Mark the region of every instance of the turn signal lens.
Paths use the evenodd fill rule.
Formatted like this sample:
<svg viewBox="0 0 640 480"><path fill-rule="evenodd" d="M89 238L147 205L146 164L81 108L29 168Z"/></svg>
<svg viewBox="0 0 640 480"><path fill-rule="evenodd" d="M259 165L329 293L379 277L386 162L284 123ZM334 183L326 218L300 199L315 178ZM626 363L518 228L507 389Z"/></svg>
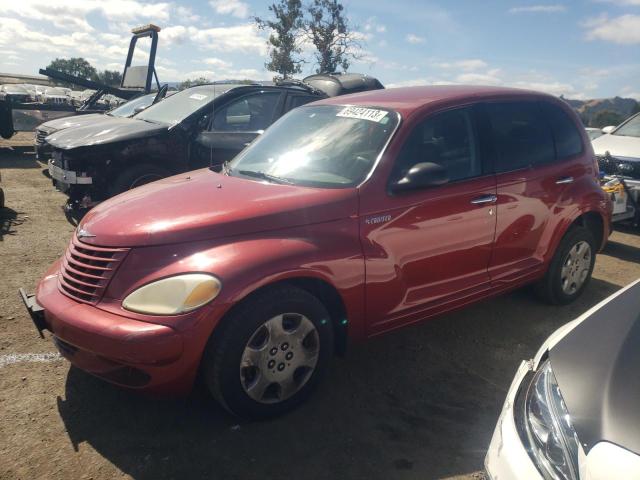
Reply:
<svg viewBox="0 0 640 480"><path fill-rule="evenodd" d="M139 288L127 296L122 303L124 309L139 313L155 315L175 315L192 311L210 302L219 294L221 287L219 280L213 276L208 274L195 273L175 276L156 281Z"/></svg>

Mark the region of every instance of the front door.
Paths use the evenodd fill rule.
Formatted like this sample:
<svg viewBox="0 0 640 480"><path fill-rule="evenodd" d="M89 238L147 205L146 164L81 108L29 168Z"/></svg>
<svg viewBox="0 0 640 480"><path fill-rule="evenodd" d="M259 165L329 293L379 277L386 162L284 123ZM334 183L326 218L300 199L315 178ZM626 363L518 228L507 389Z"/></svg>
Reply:
<svg viewBox="0 0 640 480"><path fill-rule="evenodd" d="M408 192L389 194L386 203L392 207L384 211L371 212L365 203L362 207L361 226L366 269L367 317L369 321L369 334L375 334L425 318L457 303L464 304L491 288L488 270L495 230L495 178L482 163L473 108L459 108L430 115L417 124L396 158L391 180L401 178L415 163L430 162L438 164L446 169L448 182L442 185Z"/></svg>
<svg viewBox="0 0 640 480"><path fill-rule="evenodd" d="M196 158L200 165L193 165L193 168L205 166L219 166L223 163L232 159L277 119L281 115L283 94L278 91L271 91L266 90L251 93L235 99L215 111L209 128L199 133L195 140L195 144L192 149L192 158Z"/></svg>

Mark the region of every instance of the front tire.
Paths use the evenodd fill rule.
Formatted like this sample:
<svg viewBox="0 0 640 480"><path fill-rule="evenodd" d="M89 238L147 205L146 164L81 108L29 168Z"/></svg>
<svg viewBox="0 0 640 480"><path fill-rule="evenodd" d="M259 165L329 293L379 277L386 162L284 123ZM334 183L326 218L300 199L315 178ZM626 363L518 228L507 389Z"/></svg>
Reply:
<svg viewBox="0 0 640 480"><path fill-rule="evenodd" d="M226 317L219 333L212 338L207 346L203 360L203 377L208 388L219 403L233 414L249 419L261 419L277 416L293 409L308 397L326 371L333 351L333 329L329 314L323 304L314 296L305 290L292 286L280 286L262 291L246 300Z"/></svg>
<svg viewBox="0 0 640 480"><path fill-rule="evenodd" d="M572 302L580 296L590 281L595 263L596 249L595 240L592 233L584 227L575 226L568 231L560 243L549 266L544 278L536 286L536 291L543 301L555 305L564 305Z"/></svg>
<svg viewBox="0 0 640 480"><path fill-rule="evenodd" d="M139 164L127 168L116 177L111 189L111 194L116 195L140 186L166 177L170 175L170 172L158 166L151 164Z"/></svg>

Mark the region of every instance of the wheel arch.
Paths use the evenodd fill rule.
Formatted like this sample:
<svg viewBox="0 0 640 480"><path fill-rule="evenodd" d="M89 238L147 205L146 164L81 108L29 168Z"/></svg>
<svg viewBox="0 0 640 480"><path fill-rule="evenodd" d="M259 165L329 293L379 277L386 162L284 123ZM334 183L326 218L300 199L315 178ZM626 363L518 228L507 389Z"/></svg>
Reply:
<svg viewBox="0 0 640 480"><path fill-rule="evenodd" d="M575 211L574 215L567 218L558 224L555 230L551 247L547 252L547 261L551 260L562 240L570 229L576 226L583 227L589 229L594 236L597 252L603 249L609 234L608 226L608 222L601 211L592 209Z"/></svg>
<svg viewBox="0 0 640 480"><path fill-rule="evenodd" d="M233 301L233 305L225 313L212 333L212 339L216 338L225 328L227 320L238 307L251 298L270 290L274 290L281 286L288 285L300 288L310 293L319 299L328 311L333 327L335 352L341 355L345 355L348 343L349 325L345 301L336 287L326 279L317 276L307 275L296 275L272 280L244 293Z"/></svg>

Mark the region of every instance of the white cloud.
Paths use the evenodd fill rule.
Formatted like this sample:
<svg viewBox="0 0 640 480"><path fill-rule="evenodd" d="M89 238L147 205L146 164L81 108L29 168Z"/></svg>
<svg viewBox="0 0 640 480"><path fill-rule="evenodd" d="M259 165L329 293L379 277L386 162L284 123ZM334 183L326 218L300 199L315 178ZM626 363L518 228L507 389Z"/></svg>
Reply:
<svg viewBox="0 0 640 480"><path fill-rule="evenodd" d="M566 11L566 7L561 4L553 4L549 5L545 4L540 4L538 5L531 5L527 6L513 7L509 9L509 13L513 14L524 13L560 13Z"/></svg>
<svg viewBox="0 0 640 480"><path fill-rule="evenodd" d="M111 0L107 1L97 0L22 0L18 2L2 2L2 13L15 15L25 19L48 22L59 28L67 29L69 31L89 31L94 30L85 19L87 15L95 13L100 14L110 21L126 21L130 22L142 19L152 21L168 21L170 6L167 2L151 3L135 0Z"/></svg>
<svg viewBox="0 0 640 480"><path fill-rule="evenodd" d="M408 33L405 38L408 43L415 44L422 44L426 42L425 38L412 33Z"/></svg>
<svg viewBox="0 0 640 480"><path fill-rule="evenodd" d="M209 5L218 13L224 15L231 15L240 18L246 18L249 14L249 6L245 2L238 0L210 0Z"/></svg>
<svg viewBox="0 0 640 480"><path fill-rule="evenodd" d="M365 23L364 28L365 32L385 33L387 29L385 25L381 24L378 23L376 18L374 17L369 17Z"/></svg>
<svg viewBox="0 0 640 480"><path fill-rule="evenodd" d="M591 19L585 22L582 26L587 30L586 37L589 40L600 40L627 45L640 43L640 15L628 14L610 18L606 14L599 17Z"/></svg>
<svg viewBox="0 0 640 480"><path fill-rule="evenodd" d="M557 96L562 96L572 99L582 99L586 98L584 94L577 91L573 85L566 83L554 81L548 82L540 82L516 81L510 85L520 88L545 92Z"/></svg>
<svg viewBox="0 0 640 480"><path fill-rule="evenodd" d="M197 28L193 26L175 25L164 29L161 34L163 43L168 45L175 44L180 44L192 41L194 45L201 49L220 51L254 53L261 55L266 55L267 48L263 34L257 28L254 24L248 23L227 27Z"/></svg>
<svg viewBox="0 0 640 480"><path fill-rule="evenodd" d="M465 71L470 71L482 69L487 67L488 65L486 62L480 59L466 59L452 62L438 62L433 64L433 66L444 69L457 69Z"/></svg>
<svg viewBox="0 0 640 480"><path fill-rule="evenodd" d="M232 63L218 58L213 57L211 58L207 58L202 62L208 65L212 65L213 67L224 68L229 69L232 65Z"/></svg>
<svg viewBox="0 0 640 480"><path fill-rule="evenodd" d="M455 82L463 84L472 84L495 85L499 85L504 84L499 74L501 73L500 69L492 69L484 73L472 72L474 73L466 73L460 74L455 77Z"/></svg>
<svg viewBox="0 0 640 480"><path fill-rule="evenodd" d="M200 20L200 16L193 13L193 11L190 7L180 6L176 6L176 12L177 16L180 21L188 23L192 23L196 22Z"/></svg>

